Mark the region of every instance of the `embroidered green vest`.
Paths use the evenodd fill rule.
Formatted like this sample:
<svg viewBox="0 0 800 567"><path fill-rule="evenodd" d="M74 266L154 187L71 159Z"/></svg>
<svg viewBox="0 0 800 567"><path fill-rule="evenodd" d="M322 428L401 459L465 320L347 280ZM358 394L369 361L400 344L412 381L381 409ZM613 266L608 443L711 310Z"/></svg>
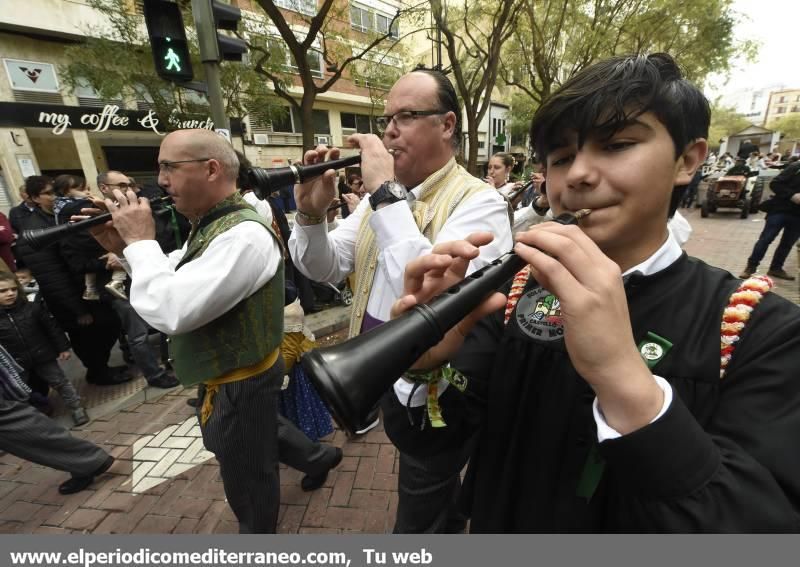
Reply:
<svg viewBox="0 0 800 567"><path fill-rule="evenodd" d="M170 355L176 376L183 385L187 386L217 378L237 369L257 364L263 360L280 345L283 334L284 284L283 262L279 262L278 272L268 283L224 314L204 326L186 333L169 337ZM241 222L254 221L262 225L277 242L277 238L271 228L250 205L244 202L237 193L218 204L194 226L188 239L187 252L176 268L199 258L213 239Z"/></svg>

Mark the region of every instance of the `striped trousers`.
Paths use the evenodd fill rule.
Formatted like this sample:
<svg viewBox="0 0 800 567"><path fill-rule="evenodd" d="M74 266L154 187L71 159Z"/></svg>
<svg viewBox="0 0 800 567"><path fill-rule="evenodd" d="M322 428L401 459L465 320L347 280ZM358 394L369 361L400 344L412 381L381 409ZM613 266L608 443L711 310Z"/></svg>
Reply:
<svg viewBox="0 0 800 567"><path fill-rule="evenodd" d="M201 429L205 447L215 455L220 465L220 471L227 500L239 522L240 533L275 533L279 508L279 479L277 437L278 396L284 373L283 359L279 356L277 362L266 372L248 379L221 385L213 400L213 411ZM198 392L199 396L198 413L207 389L202 384Z"/></svg>

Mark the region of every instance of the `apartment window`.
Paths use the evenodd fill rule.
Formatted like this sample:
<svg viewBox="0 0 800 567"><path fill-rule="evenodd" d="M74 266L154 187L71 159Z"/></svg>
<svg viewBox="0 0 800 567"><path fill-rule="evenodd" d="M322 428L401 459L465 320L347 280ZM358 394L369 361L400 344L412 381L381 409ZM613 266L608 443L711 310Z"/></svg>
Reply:
<svg viewBox="0 0 800 567"><path fill-rule="evenodd" d="M389 34L390 37L395 39L399 38L399 29L396 21L392 23L394 16L376 11L356 4L351 4L350 8L351 24L353 28L363 32L375 32L379 34Z"/></svg>
<svg viewBox="0 0 800 567"><path fill-rule="evenodd" d="M299 112L293 107L285 107L283 111L277 114L272 116L271 120L266 120L256 112L250 113L257 129L267 125L267 132L284 133L302 133L302 124ZM327 110L318 110L316 109L312 111L312 118L315 134L330 134L329 114Z"/></svg>
<svg viewBox="0 0 800 567"><path fill-rule="evenodd" d="M793 105L791 111L793 113L800 112L800 106L796 105Z"/></svg>
<svg viewBox="0 0 800 567"><path fill-rule="evenodd" d="M786 98L785 96L781 96L778 102L781 103L782 103L786 102Z"/></svg>
<svg viewBox="0 0 800 567"><path fill-rule="evenodd" d="M786 107L777 107L776 112L776 114L782 114L786 112Z"/></svg>
<svg viewBox="0 0 800 567"><path fill-rule="evenodd" d="M280 7L289 10L312 16L316 14L316 0L275 0L274 4Z"/></svg>
<svg viewBox="0 0 800 567"><path fill-rule="evenodd" d="M343 129L351 130L360 133L372 133L376 131L373 127L371 117L368 115L352 113L341 113L341 124Z"/></svg>
<svg viewBox="0 0 800 567"><path fill-rule="evenodd" d="M272 56L277 58L284 57L286 68L293 72L297 72L298 68L290 52L286 47L282 39L277 37L271 37L267 39L267 45ZM306 59L311 70L312 76L316 78L321 78L324 76L322 63L323 65L322 57L320 52L312 48L306 52Z"/></svg>

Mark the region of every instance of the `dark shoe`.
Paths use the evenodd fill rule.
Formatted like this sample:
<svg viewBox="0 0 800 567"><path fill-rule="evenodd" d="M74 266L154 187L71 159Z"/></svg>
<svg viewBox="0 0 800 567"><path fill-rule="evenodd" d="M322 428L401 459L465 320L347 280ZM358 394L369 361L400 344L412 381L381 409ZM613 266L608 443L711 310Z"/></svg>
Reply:
<svg viewBox="0 0 800 567"><path fill-rule="evenodd" d="M767 271L767 275L775 278L792 281L796 279L795 276L790 275L783 269L771 269Z"/></svg>
<svg viewBox="0 0 800 567"><path fill-rule="evenodd" d="M343 451L339 448L334 448L334 456L330 466L324 473L316 476L305 475L301 481L301 487L303 491L313 491L324 485L330 471L334 468L339 465L343 457Z"/></svg>
<svg viewBox="0 0 800 567"><path fill-rule="evenodd" d="M747 279L751 277L756 271L758 267L752 266L748 266L739 274L739 278L743 279Z"/></svg>
<svg viewBox="0 0 800 567"><path fill-rule="evenodd" d="M375 406L370 412L365 420L365 424L361 424L358 430L356 430L355 435L358 436L365 434L376 427L380 424L379 413L379 407Z"/></svg>
<svg viewBox="0 0 800 567"><path fill-rule="evenodd" d="M113 385L121 384L129 381L132 379L132 375L127 372L127 367L114 367L112 368L108 368L106 372L96 374L87 372L86 379L88 383L100 386Z"/></svg>
<svg viewBox="0 0 800 567"><path fill-rule="evenodd" d="M72 418L75 426L80 426L85 424L89 422L90 420L86 411L82 406L72 410Z"/></svg>
<svg viewBox="0 0 800 567"><path fill-rule="evenodd" d="M173 388L180 385L180 383L177 378L169 374L165 373L160 376L151 380L148 380L148 385L152 387L167 389L169 388Z"/></svg>
<svg viewBox="0 0 800 567"><path fill-rule="evenodd" d="M195 397L193 398L189 398L186 400L186 404L191 407L195 408L199 407L200 403L199 402L199 398Z"/></svg>
<svg viewBox="0 0 800 567"><path fill-rule="evenodd" d="M89 476L74 476L60 485L58 489L60 494L67 495L79 492L90 486L96 477L106 472L111 467L114 462L114 457L109 456L107 460L96 470Z"/></svg>

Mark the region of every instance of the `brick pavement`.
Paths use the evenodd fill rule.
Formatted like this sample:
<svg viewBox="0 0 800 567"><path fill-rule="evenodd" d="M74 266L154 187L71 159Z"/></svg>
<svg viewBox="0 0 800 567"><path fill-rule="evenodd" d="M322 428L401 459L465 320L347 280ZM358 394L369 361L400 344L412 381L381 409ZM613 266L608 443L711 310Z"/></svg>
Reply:
<svg viewBox="0 0 800 567"><path fill-rule="evenodd" d="M177 389L156 400L146 400L96 420L73 433L102 445L117 458L117 462L86 491L70 496L58 495L57 486L66 475L7 455L0 457L0 533L233 533L238 528L226 503L215 460L202 447L193 411L184 402L194 391ZM380 427L357 440L349 440L338 430L326 440L343 449L345 456L340 466L331 473L322 489L306 494L299 487L301 473L281 467L281 501L279 531L285 533L382 533L391 531L398 498L396 492L398 461L396 452ZM742 221L734 214L721 213L702 220L697 209L686 213L695 230L686 248L689 253L738 274L763 225L763 214ZM798 301L798 282L779 282L777 292ZM786 266L787 271L798 273L797 256L793 252Z"/></svg>

